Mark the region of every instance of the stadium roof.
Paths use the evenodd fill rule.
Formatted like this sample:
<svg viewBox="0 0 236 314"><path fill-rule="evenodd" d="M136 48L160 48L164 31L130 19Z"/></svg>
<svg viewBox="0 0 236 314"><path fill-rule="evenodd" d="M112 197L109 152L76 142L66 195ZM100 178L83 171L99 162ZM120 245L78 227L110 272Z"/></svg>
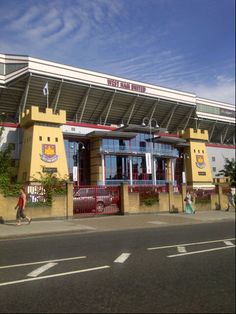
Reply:
<svg viewBox="0 0 236 314"><path fill-rule="evenodd" d="M60 109L66 110L67 120L79 123L99 124L106 126L134 125L141 126L144 121L153 121L173 134L178 130L190 127L209 130L210 142L220 143L235 144L235 109L232 105L200 98L194 94L156 86L96 72L89 71L69 66L26 56L0 54L0 114L4 112L7 117L8 122L18 122L20 113L33 105L43 108L50 107L55 113ZM47 81L49 90L48 102L42 91Z"/></svg>

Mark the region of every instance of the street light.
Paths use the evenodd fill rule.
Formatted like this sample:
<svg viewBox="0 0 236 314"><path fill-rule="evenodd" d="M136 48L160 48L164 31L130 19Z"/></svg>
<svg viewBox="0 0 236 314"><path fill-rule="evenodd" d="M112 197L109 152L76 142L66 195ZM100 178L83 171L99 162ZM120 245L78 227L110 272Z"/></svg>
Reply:
<svg viewBox="0 0 236 314"><path fill-rule="evenodd" d="M187 185L187 172L186 163L186 159L187 159L189 158L189 154L187 153L181 153L180 158L183 158L184 170L182 173L182 183L186 183Z"/></svg>
<svg viewBox="0 0 236 314"><path fill-rule="evenodd" d="M149 126L150 136L151 152L151 156L150 154L151 160L151 168L152 180L152 184L155 185L156 183L156 178L154 174L154 160L153 155L154 145L153 141L151 139L151 133L152 125L153 121L155 123L154 127L157 128L159 128L159 126L156 119L154 118L152 118L144 117L142 122L142 126ZM152 144L151 142L152 141Z"/></svg>

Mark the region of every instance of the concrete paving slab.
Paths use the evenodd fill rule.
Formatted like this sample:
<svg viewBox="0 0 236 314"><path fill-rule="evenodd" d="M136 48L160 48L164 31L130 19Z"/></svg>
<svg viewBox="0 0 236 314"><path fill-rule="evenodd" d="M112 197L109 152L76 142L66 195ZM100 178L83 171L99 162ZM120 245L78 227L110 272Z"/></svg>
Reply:
<svg viewBox="0 0 236 314"><path fill-rule="evenodd" d="M95 232L120 230L162 227L170 225L205 223L210 223L231 220L235 220L235 211L215 211L212 210L208 211L199 211L194 214L176 213L170 213L166 212L146 214L133 214L121 216L117 215L109 216L104 216L85 218L68 219L36 220L37 221L32 220L31 224L23 223L19 226L12 222L8 222L4 224L0 224L0 239L17 238L50 234L80 232Z"/></svg>

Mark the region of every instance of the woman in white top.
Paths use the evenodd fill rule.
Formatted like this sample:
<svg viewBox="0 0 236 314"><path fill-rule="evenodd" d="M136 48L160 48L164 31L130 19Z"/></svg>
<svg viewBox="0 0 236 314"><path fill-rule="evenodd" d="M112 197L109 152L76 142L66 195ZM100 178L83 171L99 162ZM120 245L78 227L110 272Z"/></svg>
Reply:
<svg viewBox="0 0 236 314"><path fill-rule="evenodd" d="M195 210L192 205L193 198L189 190L188 189L185 199L185 204L186 202L185 209L185 213L191 214L196 212L195 211Z"/></svg>

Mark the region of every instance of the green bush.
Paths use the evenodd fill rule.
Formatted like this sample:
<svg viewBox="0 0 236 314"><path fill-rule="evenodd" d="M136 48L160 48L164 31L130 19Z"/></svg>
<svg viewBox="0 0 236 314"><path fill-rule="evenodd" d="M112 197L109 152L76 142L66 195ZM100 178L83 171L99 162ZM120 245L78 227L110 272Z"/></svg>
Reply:
<svg viewBox="0 0 236 314"><path fill-rule="evenodd" d="M42 203L46 205L47 206L52 206L53 198L54 195L65 195L66 193L66 179L58 178L56 174L54 173L44 173L38 172L40 179L38 179L32 178L36 180L35 181L40 183L45 192L45 202Z"/></svg>
<svg viewBox="0 0 236 314"><path fill-rule="evenodd" d="M147 190L145 191L141 191L140 194L140 204L143 204L147 206L151 206L159 202L159 194L156 192L152 190Z"/></svg>

